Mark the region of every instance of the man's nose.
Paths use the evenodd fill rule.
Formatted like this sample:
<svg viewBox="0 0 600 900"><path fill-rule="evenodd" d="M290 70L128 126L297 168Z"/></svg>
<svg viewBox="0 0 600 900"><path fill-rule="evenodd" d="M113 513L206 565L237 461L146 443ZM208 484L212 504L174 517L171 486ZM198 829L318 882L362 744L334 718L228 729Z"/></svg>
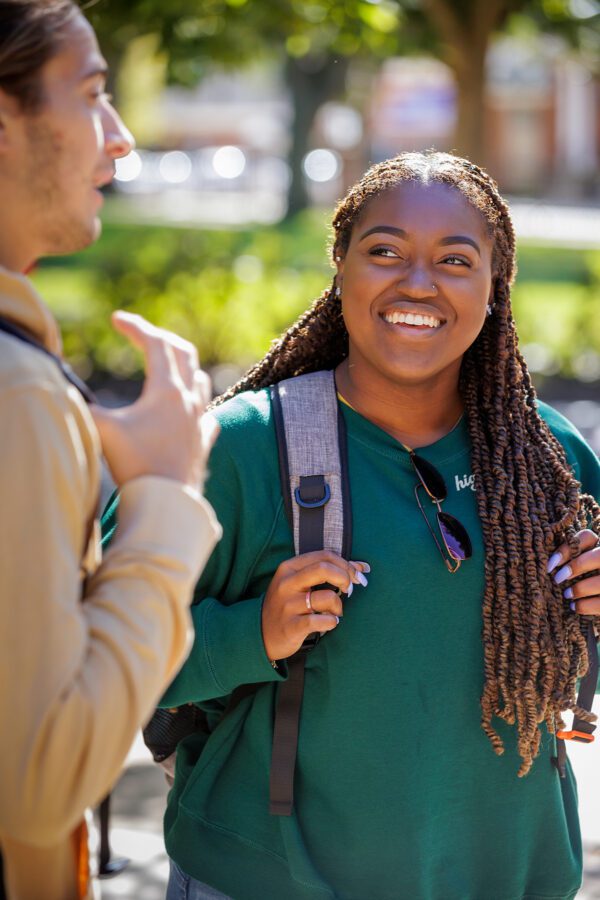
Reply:
<svg viewBox="0 0 600 900"><path fill-rule="evenodd" d="M131 133L127 128L119 115L112 105L107 104L103 117L103 127L105 139L105 147L110 157L114 159L121 158L125 156L133 150L135 146L135 139Z"/></svg>

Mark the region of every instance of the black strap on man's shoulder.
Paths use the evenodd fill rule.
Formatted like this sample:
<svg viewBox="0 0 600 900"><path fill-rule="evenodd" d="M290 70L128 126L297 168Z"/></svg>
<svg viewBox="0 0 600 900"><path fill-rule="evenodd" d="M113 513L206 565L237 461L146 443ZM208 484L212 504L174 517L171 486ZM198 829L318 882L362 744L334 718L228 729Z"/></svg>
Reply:
<svg viewBox="0 0 600 900"><path fill-rule="evenodd" d="M88 387L83 380L76 375L68 364L58 356L49 350L26 331L12 321L0 316L0 330L35 348L53 360L55 364L59 367L67 381L75 387L80 393L88 404L96 403L96 399L93 393Z"/></svg>

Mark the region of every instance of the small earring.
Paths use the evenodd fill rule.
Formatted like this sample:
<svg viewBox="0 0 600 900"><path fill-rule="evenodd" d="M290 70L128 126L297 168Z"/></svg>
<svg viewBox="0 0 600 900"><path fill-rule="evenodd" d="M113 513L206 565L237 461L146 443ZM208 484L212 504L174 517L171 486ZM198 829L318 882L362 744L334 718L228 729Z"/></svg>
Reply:
<svg viewBox="0 0 600 900"><path fill-rule="evenodd" d="M341 289L339 285L336 285L335 292L336 299L337 297L338 299L341 295Z"/></svg>
<svg viewBox="0 0 600 900"><path fill-rule="evenodd" d="M432 283L431 288L433 293L437 294L438 290L437 285L434 283Z"/></svg>
<svg viewBox="0 0 600 900"><path fill-rule="evenodd" d="M493 313L493 307L488 303L486 306L486 314L488 317L492 315Z"/></svg>
<svg viewBox="0 0 600 900"><path fill-rule="evenodd" d="M340 262L341 261L341 257L340 256L336 256L335 259L336 262Z"/></svg>

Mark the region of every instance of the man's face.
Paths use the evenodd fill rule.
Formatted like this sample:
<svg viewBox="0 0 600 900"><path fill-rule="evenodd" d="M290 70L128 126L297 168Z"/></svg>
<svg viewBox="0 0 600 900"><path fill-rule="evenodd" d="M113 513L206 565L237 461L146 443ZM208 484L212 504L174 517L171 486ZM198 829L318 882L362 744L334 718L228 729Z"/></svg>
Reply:
<svg viewBox="0 0 600 900"><path fill-rule="evenodd" d="M32 260L39 256L72 252L88 245L98 237L101 229L98 213L103 201L100 188L110 182L114 174L114 161L131 151L133 140L104 92L106 65L100 53L93 30L84 17L78 15L65 31L60 50L40 71L43 105L34 113L23 112L13 118L9 160L5 158L12 181L11 198L21 204L21 211L28 217L28 229L22 233L31 241Z"/></svg>

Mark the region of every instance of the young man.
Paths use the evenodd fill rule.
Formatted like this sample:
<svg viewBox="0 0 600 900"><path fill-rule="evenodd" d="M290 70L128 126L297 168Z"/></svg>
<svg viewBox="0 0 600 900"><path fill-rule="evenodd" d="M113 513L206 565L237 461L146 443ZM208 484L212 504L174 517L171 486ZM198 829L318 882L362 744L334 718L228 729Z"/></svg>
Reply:
<svg viewBox="0 0 600 900"><path fill-rule="evenodd" d="M210 386L192 346L134 316L116 316L116 327L145 353L148 376L141 399L125 410L110 411L87 405L59 368L60 338L53 318L23 273L42 255L75 251L99 237L100 188L112 179L115 159L128 153L134 142L104 93L106 68L92 29L71 0L0 0L0 623L0 719L3 739L0 772L0 842L9 900L67 900L91 895L87 869L84 810L101 799L115 780L136 731L179 666L186 651L190 592L221 531L212 510L201 496L202 477L215 430L204 413ZM96 527L101 449L122 494L120 535L101 562Z"/></svg>

